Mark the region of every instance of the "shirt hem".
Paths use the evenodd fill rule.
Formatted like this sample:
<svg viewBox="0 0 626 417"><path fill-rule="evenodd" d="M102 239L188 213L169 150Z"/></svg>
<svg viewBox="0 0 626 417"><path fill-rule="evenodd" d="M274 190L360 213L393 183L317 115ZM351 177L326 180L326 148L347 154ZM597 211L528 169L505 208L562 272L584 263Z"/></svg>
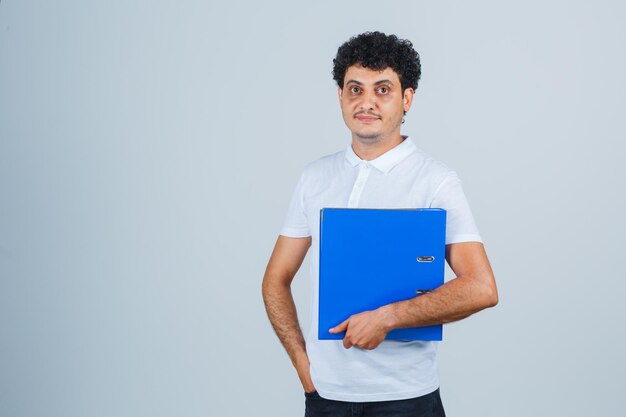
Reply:
<svg viewBox="0 0 626 417"><path fill-rule="evenodd" d="M450 238L445 244L461 243L466 242L478 242L483 243L483 241L480 235L476 234L463 234L461 235L456 235Z"/></svg>
<svg viewBox="0 0 626 417"><path fill-rule="evenodd" d="M299 238L312 236L310 235L312 234L307 231L300 230L291 228L284 228L278 233L281 235L288 237Z"/></svg>
<svg viewBox="0 0 626 417"><path fill-rule="evenodd" d="M432 386L424 389L418 390L389 393L359 394L350 394L327 391L316 387L318 394L323 398L331 400L354 402L369 402L388 401L408 399L427 395L435 391L439 388L438 384L433 387Z"/></svg>

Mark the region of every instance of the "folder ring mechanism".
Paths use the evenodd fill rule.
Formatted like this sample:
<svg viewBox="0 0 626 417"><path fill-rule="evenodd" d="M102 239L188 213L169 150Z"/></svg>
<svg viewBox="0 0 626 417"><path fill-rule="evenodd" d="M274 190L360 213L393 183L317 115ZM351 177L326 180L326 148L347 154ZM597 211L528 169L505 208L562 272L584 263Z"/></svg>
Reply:
<svg viewBox="0 0 626 417"><path fill-rule="evenodd" d="M433 262L435 259L435 257L433 256L418 256L417 258L417 262Z"/></svg>

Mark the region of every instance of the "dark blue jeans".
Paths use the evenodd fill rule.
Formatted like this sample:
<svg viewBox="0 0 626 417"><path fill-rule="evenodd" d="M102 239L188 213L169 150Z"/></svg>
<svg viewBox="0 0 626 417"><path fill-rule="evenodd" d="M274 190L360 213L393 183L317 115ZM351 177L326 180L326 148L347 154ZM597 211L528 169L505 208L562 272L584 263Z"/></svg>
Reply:
<svg viewBox="0 0 626 417"><path fill-rule="evenodd" d="M350 402L331 400L322 398L317 392L309 393L305 393L305 417L417 417L445 417L445 413L438 389L437 390L424 396L401 400L382 401L374 402Z"/></svg>

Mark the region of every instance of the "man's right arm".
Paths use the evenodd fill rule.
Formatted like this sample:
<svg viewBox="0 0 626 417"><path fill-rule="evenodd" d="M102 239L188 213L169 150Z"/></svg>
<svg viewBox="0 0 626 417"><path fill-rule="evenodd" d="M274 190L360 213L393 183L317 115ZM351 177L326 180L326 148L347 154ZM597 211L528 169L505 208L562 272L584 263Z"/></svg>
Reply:
<svg viewBox="0 0 626 417"><path fill-rule="evenodd" d="M292 238L279 235L265 272L262 285L262 292L267 314L276 333L287 352L296 370L306 393L315 391L309 372L309 361L304 338L299 324L295 305L291 291L291 283L302 263L311 244L311 237L299 238Z"/></svg>

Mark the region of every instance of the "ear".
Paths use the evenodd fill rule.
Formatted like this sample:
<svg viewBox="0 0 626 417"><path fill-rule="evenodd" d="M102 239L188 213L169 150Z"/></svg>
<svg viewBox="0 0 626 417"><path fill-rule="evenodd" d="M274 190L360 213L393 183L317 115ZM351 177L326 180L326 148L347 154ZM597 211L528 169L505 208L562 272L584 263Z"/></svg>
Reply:
<svg viewBox="0 0 626 417"><path fill-rule="evenodd" d="M404 112L408 112L412 104L413 99L414 95L414 89L409 87L404 90L403 99L403 106Z"/></svg>
<svg viewBox="0 0 626 417"><path fill-rule="evenodd" d="M342 95L342 88L340 87L338 87L338 98L340 103L341 103Z"/></svg>

